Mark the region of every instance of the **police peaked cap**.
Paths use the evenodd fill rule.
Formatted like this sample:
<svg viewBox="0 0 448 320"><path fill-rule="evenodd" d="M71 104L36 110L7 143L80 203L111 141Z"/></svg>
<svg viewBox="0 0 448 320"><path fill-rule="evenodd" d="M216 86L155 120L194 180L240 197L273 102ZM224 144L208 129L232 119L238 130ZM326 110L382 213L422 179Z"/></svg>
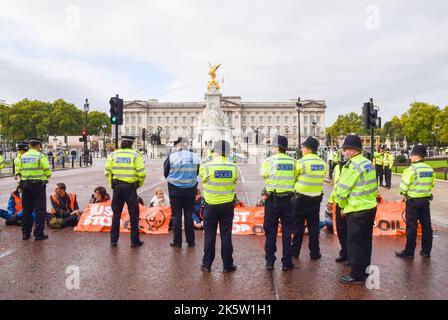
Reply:
<svg viewBox="0 0 448 320"><path fill-rule="evenodd" d="M26 142L19 142L17 146L17 149L20 150L27 150L29 146L30 145Z"/></svg>
<svg viewBox="0 0 448 320"><path fill-rule="evenodd" d="M422 157L426 157L427 155L427 151L426 147L421 144L417 144L416 146L415 144L411 152L411 155L418 155Z"/></svg>
<svg viewBox="0 0 448 320"><path fill-rule="evenodd" d="M288 147L288 141L287 137L280 135L275 135L271 143L271 147L280 147L286 150Z"/></svg>
<svg viewBox="0 0 448 320"><path fill-rule="evenodd" d="M355 149L362 150L362 142L359 136L357 135L347 135L342 146L343 149Z"/></svg>
<svg viewBox="0 0 448 320"><path fill-rule="evenodd" d="M134 142L136 138L132 136L122 136L122 141L129 141Z"/></svg>
<svg viewBox="0 0 448 320"><path fill-rule="evenodd" d="M41 139L37 138L30 138L29 141L31 143L38 143L42 144L43 142Z"/></svg>
<svg viewBox="0 0 448 320"><path fill-rule="evenodd" d="M319 143L317 139L311 136L309 136L302 144L302 146L306 147L310 149L314 152L317 152L319 145Z"/></svg>
<svg viewBox="0 0 448 320"><path fill-rule="evenodd" d="M230 143L227 141L223 140L219 140L215 142L213 150L214 152L222 155L227 157L230 153Z"/></svg>

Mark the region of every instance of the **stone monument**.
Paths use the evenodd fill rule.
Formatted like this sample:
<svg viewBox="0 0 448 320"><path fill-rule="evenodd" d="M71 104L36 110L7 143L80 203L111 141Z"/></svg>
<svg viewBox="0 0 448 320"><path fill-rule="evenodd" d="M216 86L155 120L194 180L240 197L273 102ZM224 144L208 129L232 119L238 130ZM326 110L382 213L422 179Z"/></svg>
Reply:
<svg viewBox="0 0 448 320"><path fill-rule="evenodd" d="M221 65L221 64L213 66L209 63L210 71L209 69L210 80L208 81L207 92L205 95L205 109L198 119L198 125L197 130L198 134L194 144L196 148L199 147L206 142L214 142L223 139L228 141L233 148L233 138L232 133L229 127L229 122L227 117L221 109L221 100L222 96L219 90L220 90L219 82L216 78L216 71Z"/></svg>

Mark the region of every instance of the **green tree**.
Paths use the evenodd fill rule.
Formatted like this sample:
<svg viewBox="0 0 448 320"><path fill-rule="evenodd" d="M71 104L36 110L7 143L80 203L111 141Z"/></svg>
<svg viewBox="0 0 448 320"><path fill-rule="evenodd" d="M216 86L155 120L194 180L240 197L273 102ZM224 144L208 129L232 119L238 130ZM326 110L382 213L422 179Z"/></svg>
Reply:
<svg viewBox="0 0 448 320"><path fill-rule="evenodd" d="M97 111L91 111L88 115L88 134L91 135L110 134L111 132L111 126L109 117L106 113ZM103 124L107 127L103 130Z"/></svg>
<svg viewBox="0 0 448 320"><path fill-rule="evenodd" d="M436 123L437 124L439 125L439 129L437 132L439 143L443 145L448 145L448 106L446 106L441 112L436 115L435 121L434 128Z"/></svg>
<svg viewBox="0 0 448 320"><path fill-rule="evenodd" d="M401 121L399 117L395 116L393 116L391 120L385 123L384 124L383 128L381 130L381 134L383 138L386 138L388 135L392 141L399 140L403 139L402 126Z"/></svg>
<svg viewBox="0 0 448 320"><path fill-rule="evenodd" d="M44 139L48 137L49 129L51 126L50 115L53 108L51 103L34 100L25 99L14 104L5 111L5 115L0 118L3 133L4 133L5 140L11 140L15 142L27 139L31 137L39 137Z"/></svg>
<svg viewBox="0 0 448 320"><path fill-rule="evenodd" d="M433 129L436 117L441 111L437 106L431 105L427 103L421 102L416 102L411 104L411 105L407 112L402 115L401 120L402 127L402 131L404 135L410 143L415 143L430 144L432 139L431 132L435 129Z"/></svg>
<svg viewBox="0 0 448 320"><path fill-rule="evenodd" d="M330 128L326 131L329 132L333 138L337 137L340 135L345 135L353 133L360 135L366 135L367 133L363 125L363 116L354 112L352 112L348 114L339 115L337 119Z"/></svg>
<svg viewBox="0 0 448 320"><path fill-rule="evenodd" d="M83 127L83 112L79 109L73 104L68 103L61 99L60 99L53 102L53 110L51 114L51 125L49 129L50 135L58 135L63 136L76 135L80 135Z"/></svg>

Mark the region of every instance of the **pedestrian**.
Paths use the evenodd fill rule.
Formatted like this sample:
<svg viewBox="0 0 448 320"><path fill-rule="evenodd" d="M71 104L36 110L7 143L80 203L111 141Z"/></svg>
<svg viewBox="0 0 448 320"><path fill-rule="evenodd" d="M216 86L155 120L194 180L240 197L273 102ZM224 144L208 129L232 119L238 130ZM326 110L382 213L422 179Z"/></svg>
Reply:
<svg viewBox="0 0 448 320"><path fill-rule="evenodd" d="M384 162L384 146L379 146L376 152L374 152L374 162L377 178L377 183L379 186L383 186L383 180L384 174L383 170Z"/></svg>
<svg viewBox="0 0 448 320"><path fill-rule="evenodd" d="M204 272L211 272L211 268L215 255L215 248L217 228L219 226L221 241L221 255L223 262L223 273L234 272L237 268L234 264L233 258L232 234L232 227L234 215L235 188L238 177L238 166L227 159L230 151L230 144L226 141L220 140L215 143L214 148L213 159L209 162L201 164L199 173L202 179L205 204L203 213L204 239L204 255L202 261L201 270Z"/></svg>
<svg viewBox="0 0 448 320"><path fill-rule="evenodd" d="M335 260L337 263L348 262L347 245L347 221L346 217L341 214L341 209L336 200L336 190L341 171L345 163L339 163L334 169L334 176L333 189L331 194L329 197L327 207L327 211L332 212L334 205L335 207L335 216L337 236L342 250L339 251L339 255Z"/></svg>
<svg viewBox="0 0 448 320"><path fill-rule="evenodd" d="M14 160L14 171L15 179L18 180L20 179L20 173L18 173L17 167L18 167L21 160L22 155L26 152L28 151L29 146L28 142L19 142L17 148L18 151L17 154L16 158Z"/></svg>
<svg viewBox="0 0 448 320"><path fill-rule="evenodd" d="M424 159L427 155L427 150L422 144L416 144L411 152L411 166L403 171L400 187L400 194L404 196L406 200L406 235L407 239L405 249L401 251L396 252L396 257L409 258L413 258L416 245L417 227L419 221L422 229L422 249L420 252L421 255L429 258L432 250L433 232L431 224L430 209L430 201L433 197L432 192L435 182L434 170L428 164L424 163Z"/></svg>
<svg viewBox="0 0 448 320"><path fill-rule="evenodd" d="M173 223L173 239L170 243L171 247L182 248L182 220L184 220L184 227L186 240L188 247L195 247L195 242L194 225L192 216L194 211L195 198L197 193L197 178L199 171L200 160L194 153L189 150L189 143L187 139L180 137L173 143L176 150L168 156L164 163L164 175L168 182L168 187Z"/></svg>
<svg viewBox="0 0 448 320"><path fill-rule="evenodd" d="M26 152L22 155L21 160L18 164L17 173L21 175L20 187L23 193L22 196L23 211L22 222L22 239L26 240L30 239L33 226L33 210L35 214L35 222L34 233L35 241L48 239L48 235L44 234L45 223L46 219L46 185L51 175L51 169L47 158L40 152L42 147L42 140L37 138L31 138L29 141L30 150Z"/></svg>
<svg viewBox="0 0 448 320"><path fill-rule="evenodd" d="M386 188L389 189L391 188L391 181L392 177L391 172L392 174L392 169L394 162L394 158L392 154L390 153L390 149L388 148L385 149L383 164L384 176L385 178Z"/></svg>
<svg viewBox="0 0 448 320"><path fill-rule="evenodd" d="M319 143L317 139L310 136L302 143L302 151L303 157L297 161L297 178L294 189L295 193L293 201L293 209L295 221L294 232L294 236L292 242L292 255L297 258L299 257L305 229L305 220L308 231L310 256L311 260L317 260L321 258L319 242L319 235L320 207L323 197L323 185L327 171L325 163L316 153L318 149Z"/></svg>
<svg viewBox="0 0 448 320"><path fill-rule="evenodd" d="M146 171L140 153L132 148L135 137L127 136L122 136L121 148L116 150L107 160L105 168L105 174L113 190L112 208L113 214L112 225L110 234L111 246L116 247L119 239L121 216L124 204L127 204L130 219L131 229L131 247L138 247L144 244L139 237L139 199L137 193L137 189L143 186L146 175Z"/></svg>
<svg viewBox="0 0 448 320"><path fill-rule="evenodd" d="M373 228L376 213L378 188L375 169L372 162L362 155L362 143L360 137L356 135L347 135L342 146L346 162L342 169L336 188L336 199L337 203L341 209L341 213L347 220L347 251L349 262L351 266L351 273L347 275L343 275L338 279L343 283L365 283L367 276L366 270L371 261Z"/></svg>
<svg viewBox="0 0 448 320"><path fill-rule="evenodd" d="M286 154L288 143L287 137L279 135L275 135L271 144L272 156L264 160L261 167L261 176L263 177L267 194L264 210L264 222L263 226L265 233L265 252L266 266L267 270L272 271L276 260L275 252L278 250L276 245L279 222L280 220L282 231L282 246L283 250L282 259L282 271L288 271L294 269L291 251L291 236L294 225L294 219L291 201L293 195L297 172L296 160Z"/></svg>
<svg viewBox="0 0 448 320"><path fill-rule="evenodd" d="M331 157L329 174L329 178L332 179L333 179L333 174L335 166L341 161L341 155L337 147L334 147L332 154L331 152Z"/></svg>

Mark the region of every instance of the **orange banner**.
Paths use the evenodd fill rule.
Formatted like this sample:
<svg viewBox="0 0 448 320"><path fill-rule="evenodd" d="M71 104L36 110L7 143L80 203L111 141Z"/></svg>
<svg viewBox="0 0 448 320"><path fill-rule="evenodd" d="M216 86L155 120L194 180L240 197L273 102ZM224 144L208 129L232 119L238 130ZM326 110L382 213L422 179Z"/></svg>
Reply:
<svg viewBox="0 0 448 320"><path fill-rule="evenodd" d="M264 221L264 207L238 207L233 210L235 214L233 221L232 234L249 235L255 234L258 235L264 235L263 223Z"/></svg>
<svg viewBox="0 0 448 320"><path fill-rule="evenodd" d="M404 201L386 201L382 198L378 204L377 209L374 226L373 233L374 236L397 236L406 234L406 220L405 216L406 204ZM333 229L335 234L337 234L336 226L335 211L336 207L334 204L333 209ZM418 227L417 234L421 236L421 227L419 223Z"/></svg>
<svg viewBox="0 0 448 320"><path fill-rule="evenodd" d="M110 232L113 215L111 205L111 201L94 204L89 204L82 215L78 224L74 229L75 231L88 232ZM168 228L171 215L171 211L169 207L156 207L148 208L140 205L140 220L139 222L140 232L147 234L168 234ZM129 215L126 204L122 213L120 227L120 232L130 232L130 226Z"/></svg>

